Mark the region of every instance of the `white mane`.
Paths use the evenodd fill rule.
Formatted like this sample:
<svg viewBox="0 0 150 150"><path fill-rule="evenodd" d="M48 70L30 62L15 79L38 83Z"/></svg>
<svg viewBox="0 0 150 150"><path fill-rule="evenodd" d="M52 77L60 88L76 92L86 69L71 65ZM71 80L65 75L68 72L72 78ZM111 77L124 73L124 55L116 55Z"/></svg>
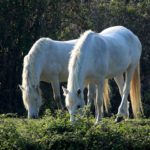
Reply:
<svg viewBox="0 0 150 150"><path fill-rule="evenodd" d="M43 53L43 46L48 44L47 43L51 40L47 38L42 38L40 39L36 42L35 43L32 47L29 52L24 58L23 66L22 81L22 85L23 89L26 89L24 90L23 91L23 101L26 109L28 110L29 104L27 103L30 103L25 100L28 100L24 97L27 96L29 100L33 99L31 97L36 93L32 91L34 87L36 90L39 85L39 81L35 68L36 58ZM39 101L38 103L40 104L41 102Z"/></svg>
<svg viewBox="0 0 150 150"><path fill-rule="evenodd" d="M42 52L43 48L42 48L46 43L46 42L50 40L49 38L42 38L40 39L33 45L28 54L28 56L27 54L24 58L23 67L22 82L22 86L25 87L30 86L28 87L36 86L38 83L39 82L36 76L35 76L36 74L34 68L35 68L34 66L36 61L35 60L36 56L37 58L39 54L40 55L43 51Z"/></svg>
<svg viewBox="0 0 150 150"><path fill-rule="evenodd" d="M81 68L80 64L83 64L80 62L84 59L81 58L83 57L82 54L81 48L83 45L85 41L90 34L90 33L94 33L90 30L88 30L82 34L78 40L74 48L71 52L71 54L68 67L69 73L67 88L70 89L72 88L76 90L79 88L80 88L79 82L78 84L79 79L78 74L79 76L80 66Z"/></svg>
<svg viewBox="0 0 150 150"><path fill-rule="evenodd" d="M38 80L36 76L35 69L34 64L35 66L35 58L43 52L43 45L45 45L51 40L48 38L42 38L40 39L33 45L28 54L28 56L27 54L24 58L23 67L22 82L22 86L25 87L26 87L29 86L27 87L37 86L39 81Z"/></svg>

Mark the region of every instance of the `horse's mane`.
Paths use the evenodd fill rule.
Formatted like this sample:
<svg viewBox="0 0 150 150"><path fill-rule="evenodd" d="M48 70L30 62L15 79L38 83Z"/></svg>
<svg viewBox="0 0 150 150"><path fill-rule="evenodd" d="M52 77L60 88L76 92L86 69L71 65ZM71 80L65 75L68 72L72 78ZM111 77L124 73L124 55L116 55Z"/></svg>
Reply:
<svg viewBox="0 0 150 150"><path fill-rule="evenodd" d="M82 62L80 61L83 61L82 57L83 57L81 49L89 35L94 32L90 31L92 30L88 30L84 32L80 37L74 47L72 51L71 50L71 54L68 67L69 73L68 83L68 87L67 88L80 88L78 81L79 79L78 75L80 71L81 64ZM74 87L71 86L73 86L72 83L73 81L74 83ZM74 89L76 90L78 89Z"/></svg>
<svg viewBox="0 0 150 150"><path fill-rule="evenodd" d="M24 87L28 87L37 86L38 82L39 82L36 76L35 69L34 65L36 60L35 57L36 59L37 55L40 55L43 51L44 46L49 42L50 44L51 39L47 38L40 38L39 40L35 42L33 46L31 48L29 52L24 58L23 66L22 81L22 86Z"/></svg>

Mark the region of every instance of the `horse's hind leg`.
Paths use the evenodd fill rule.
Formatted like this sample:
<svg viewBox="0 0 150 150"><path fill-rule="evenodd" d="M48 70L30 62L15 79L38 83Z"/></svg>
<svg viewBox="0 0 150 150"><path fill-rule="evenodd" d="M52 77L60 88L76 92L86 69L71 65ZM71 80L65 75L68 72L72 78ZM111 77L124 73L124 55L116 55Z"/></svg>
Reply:
<svg viewBox="0 0 150 150"><path fill-rule="evenodd" d="M124 117L128 117L129 116L128 107L129 107L128 104L129 106L127 99L129 94L130 88L130 82L132 78L134 71L135 67L134 66L130 66L127 70L126 73L126 77L123 89L122 96L122 100L120 105L118 109L118 114L116 120L116 122L122 121L121 120L120 118Z"/></svg>
<svg viewBox="0 0 150 150"><path fill-rule="evenodd" d="M124 80L123 74L120 75L115 77L114 79L118 87L121 98L122 98L123 94ZM118 116L118 121L116 122L119 122L123 120L124 119L121 115L119 118ZM127 109L127 111L128 111L128 110Z"/></svg>
<svg viewBox="0 0 150 150"><path fill-rule="evenodd" d="M124 83L124 79L123 74L120 75L115 77L114 79L119 89L119 93L120 93L122 99L123 91Z"/></svg>
<svg viewBox="0 0 150 150"><path fill-rule="evenodd" d="M64 107L61 101L60 88L60 86L59 81L54 80L56 81L51 83L53 91L54 100L55 100L58 108L63 110L64 108Z"/></svg>

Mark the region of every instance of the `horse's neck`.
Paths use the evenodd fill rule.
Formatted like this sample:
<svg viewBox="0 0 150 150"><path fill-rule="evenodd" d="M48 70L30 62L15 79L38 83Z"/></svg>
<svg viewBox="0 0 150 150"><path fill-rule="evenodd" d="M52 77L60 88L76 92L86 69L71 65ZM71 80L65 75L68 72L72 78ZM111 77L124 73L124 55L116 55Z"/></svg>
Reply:
<svg viewBox="0 0 150 150"><path fill-rule="evenodd" d="M73 70L73 72L69 72L69 74L67 88L69 91L77 91L79 89L83 89L83 82L84 84L83 76L80 76L77 72L76 74Z"/></svg>
<svg viewBox="0 0 150 150"><path fill-rule="evenodd" d="M68 83L68 87L66 88L73 90L83 89L85 78L85 71L87 59L86 59L85 55L87 55L89 47L88 48L90 40L92 36L91 37L91 33L94 33L90 31L87 31L84 35L80 37L82 38L80 38L75 46L75 47L72 51L70 60L69 65L69 72Z"/></svg>
<svg viewBox="0 0 150 150"><path fill-rule="evenodd" d="M68 81L68 85L67 89L70 90L74 90L83 89L84 80L85 78L83 69L84 69L83 65L84 57L82 60L82 56L79 56L79 58L73 58L72 62L68 62L71 63L69 67L69 74Z"/></svg>
<svg viewBox="0 0 150 150"><path fill-rule="evenodd" d="M26 86L34 86L38 85L38 81L39 82L36 74L35 63L34 56L33 58L30 56L28 56L28 60L23 63L25 63L24 66L25 64L23 71L23 85Z"/></svg>

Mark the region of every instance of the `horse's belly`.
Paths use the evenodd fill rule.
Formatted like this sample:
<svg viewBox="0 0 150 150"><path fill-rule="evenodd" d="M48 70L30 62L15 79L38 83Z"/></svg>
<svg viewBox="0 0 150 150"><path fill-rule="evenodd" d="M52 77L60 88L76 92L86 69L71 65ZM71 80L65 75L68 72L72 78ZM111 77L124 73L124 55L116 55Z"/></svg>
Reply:
<svg viewBox="0 0 150 150"><path fill-rule="evenodd" d="M68 77L68 71L64 69L64 70L65 71L61 72L58 70L53 70L53 71L48 69L47 70L42 72L40 79L42 81L49 82L49 83L58 80L56 81L62 82L66 82Z"/></svg>
<svg viewBox="0 0 150 150"><path fill-rule="evenodd" d="M125 64L120 64L122 65L118 64L114 65L116 66L111 66L108 71L107 78L112 78L119 75L124 73L127 69L130 63L128 62Z"/></svg>
<svg viewBox="0 0 150 150"><path fill-rule="evenodd" d="M106 78L110 79L122 74L126 71L123 70L124 71L119 70L121 71L118 71L107 74Z"/></svg>
<svg viewBox="0 0 150 150"><path fill-rule="evenodd" d="M61 73L59 75L60 82L66 82L68 78L68 71Z"/></svg>
<svg viewBox="0 0 150 150"><path fill-rule="evenodd" d="M42 73L40 77L40 81L42 81L50 83L52 80L52 75L51 74L47 74L43 72Z"/></svg>

